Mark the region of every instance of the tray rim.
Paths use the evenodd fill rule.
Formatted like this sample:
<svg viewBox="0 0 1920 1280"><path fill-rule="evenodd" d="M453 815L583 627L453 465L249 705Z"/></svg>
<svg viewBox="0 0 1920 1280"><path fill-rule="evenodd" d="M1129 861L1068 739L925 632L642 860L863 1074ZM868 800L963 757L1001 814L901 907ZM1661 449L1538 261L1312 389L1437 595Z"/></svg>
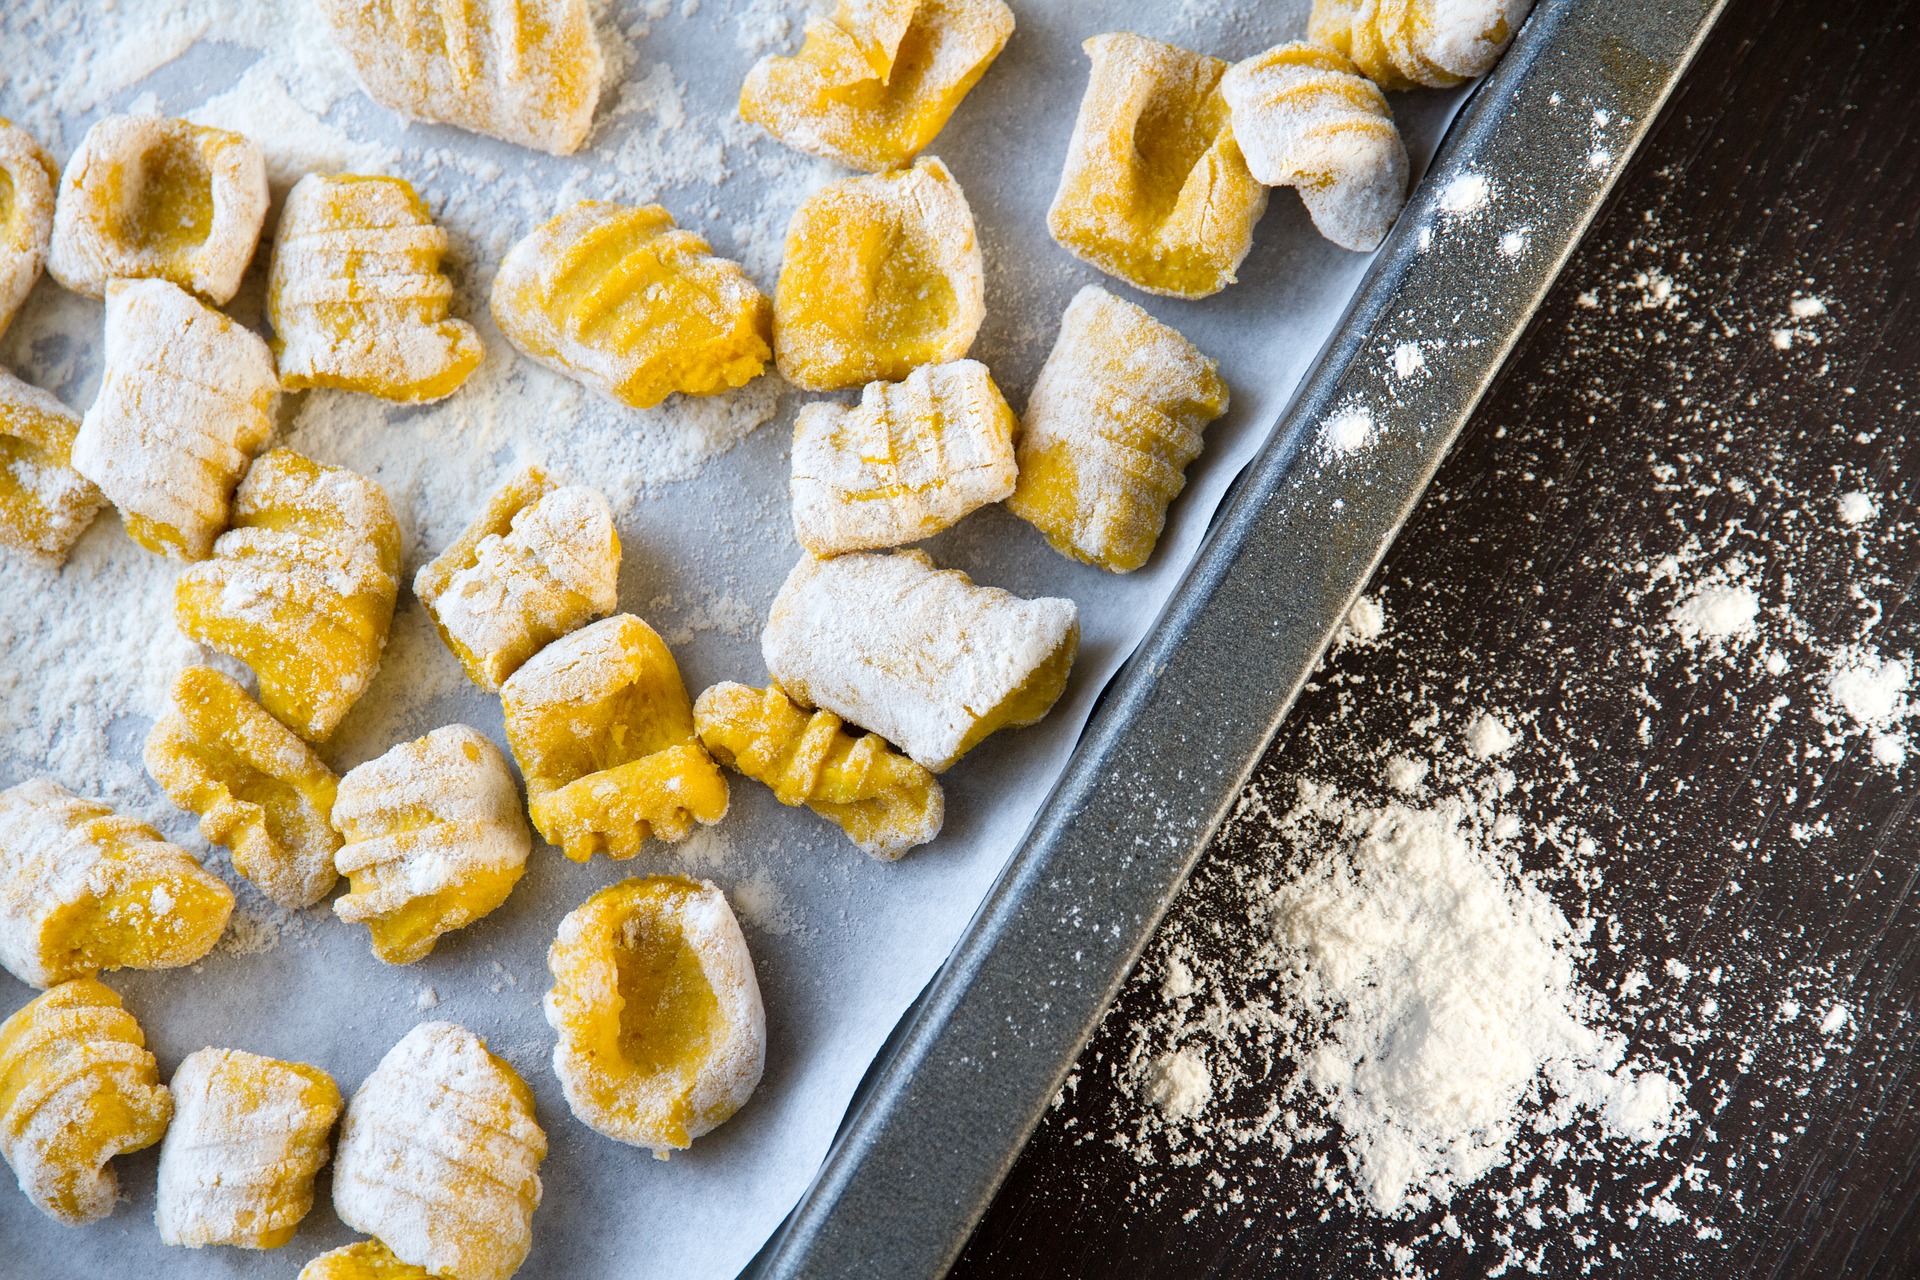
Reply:
<svg viewBox="0 0 1920 1280"><path fill-rule="evenodd" d="M949 1269L1187 877L1217 831L1342 622L1648 134L1730 0L1662 0L1626 6L1595 0L1540 0L1499 67L1474 89L1329 341L1222 503L1205 540L1152 630L1107 686L1062 775L946 961L876 1057L809 1189L744 1274L756 1280L942 1275ZM1514 141L1548 127L1567 97L1603 89L1626 141L1556 161L1591 181L1528 225L1524 260L1504 280L1465 268L1505 251L1490 220L1474 219L1449 229L1464 242L1429 254L1444 186L1461 173L1538 184L1545 173ZM1484 301L1487 325L1444 372L1382 398L1382 353L1399 317L1450 304L1462 315ZM1415 445L1376 467L1303 466L1323 423L1357 401L1369 404L1377 433ZM1296 580L1306 607L1251 628L1272 567L1299 569L1314 533L1335 562ZM1169 769L1168 753L1140 749L1170 725L1212 721L1200 760ZM1131 851L1114 855L1142 798L1169 838L1158 848L1135 832ZM1285 675L1262 689L1220 680L1219 665ZM1076 897L1073 862L1115 874ZM1080 929L1070 971L1061 972L1060 929Z"/></svg>

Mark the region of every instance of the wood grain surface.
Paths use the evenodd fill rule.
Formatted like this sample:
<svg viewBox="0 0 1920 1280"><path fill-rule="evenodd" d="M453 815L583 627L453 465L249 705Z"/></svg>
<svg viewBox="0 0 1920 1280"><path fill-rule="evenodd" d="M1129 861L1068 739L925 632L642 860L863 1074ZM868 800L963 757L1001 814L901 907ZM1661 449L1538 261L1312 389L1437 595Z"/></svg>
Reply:
<svg viewBox="0 0 1920 1280"><path fill-rule="evenodd" d="M1342 1277L1412 1271L1450 1278L1524 1272L1620 1276L1887 1277L1920 1275L1920 869L1920 733L1897 768L1905 720L1863 730L1834 705L1828 678L1864 655L1917 667L1920 506L1908 452L1920 432L1920 4L1909 0L1736 0L1374 582L1390 621L1382 643L1335 654L1285 724L1249 790L1260 799L1217 840L951 1274L961 1277ZM1520 728L1514 807L1532 831L1583 830L1601 888L1567 907L1604 917L1585 978L1613 995L1637 1054L1674 1065L1698 1119L1662 1149L1582 1173L1590 1206L1519 1226L1534 1168L1496 1169L1452 1205L1388 1222L1338 1202L1314 1184L1313 1159L1343 1160L1338 1133L1278 1156L1271 1147L1166 1143L1136 1138L1149 1107L1133 1076L1172 947L1208 947L1229 960L1251 927L1234 875L1275 847L1264 807L1283 807L1301 777L1367 792L1390 754L1454 752L1461 724L1486 708ZM1707 581L1747 586L1762 605L1751 633L1689 645L1670 613ZM1870 493L1878 514L1857 524L1838 516L1841 497ZM1250 981L1220 997L1285 999L1284 983ZM1214 1106L1258 1110L1262 1081ZM1635 971L1652 976L1641 999L1620 983Z"/></svg>

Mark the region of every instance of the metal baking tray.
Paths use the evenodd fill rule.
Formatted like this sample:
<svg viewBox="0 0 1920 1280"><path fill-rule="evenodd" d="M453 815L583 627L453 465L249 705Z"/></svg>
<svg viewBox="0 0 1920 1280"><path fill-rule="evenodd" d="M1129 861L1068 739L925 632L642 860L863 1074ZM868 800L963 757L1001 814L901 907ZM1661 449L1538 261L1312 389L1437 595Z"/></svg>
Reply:
<svg viewBox="0 0 1920 1280"><path fill-rule="evenodd" d="M813 1186L746 1273L759 1280L940 1275L949 1266L1325 649L1720 14L1726 0L1542 0L1503 61L1469 101L1325 351L1215 522L1203 550L1151 634L1107 692L1064 775L954 952L870 1071ZM1335 448L1323 429L1363 410L1373 426L1357 449ZM1397 374L1392 353L1409 341L1429 353L1421 377Z"/></svg>

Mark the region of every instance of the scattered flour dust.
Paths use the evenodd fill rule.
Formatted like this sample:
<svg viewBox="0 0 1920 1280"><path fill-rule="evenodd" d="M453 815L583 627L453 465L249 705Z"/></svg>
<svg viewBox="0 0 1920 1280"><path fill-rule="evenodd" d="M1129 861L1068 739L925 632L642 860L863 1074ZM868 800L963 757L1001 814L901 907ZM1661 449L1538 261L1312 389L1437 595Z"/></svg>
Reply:
<svg viewBox="0 0 1920 1280"><path fill-rule="evenodd" d="M1378 595L1362 595L1356 599L1335 633L1329 651L1336 654L1352 648L1367 648L1381 643L1387 629L1387 618L1383 602Z"/></svg>
<svg viewBox="0 0 1920 1280"><path fill-rule="evenodd" d="M1512 730L1498 717L1490 712L1482 712L1468 726L1465 737L1465 746L1469 755L1478 760L1486 760L1504 754L1515 746L1517 739Z"/></svg>
<svg viewBox="0 0 1920 1280"><path fill-rule="evenodd" d="M1743 585L1707 586L1690 594L1674 606L1670 615L1677 631L1685 638L1721 639L1753 634L1760 604L1753 590Z"/></svg>
<svg viewBox="0 0 1920 1280"><path fill-rule="evenodd" d="M1845 647L1835 655L1828 674L1827 692L1833 704L1860 730L1866 731L1874 763L1894 770L1905 764L1908 746L1908 732L1905 723L1915 710L1909 698L1911 672L1908 660L1883 657L1872 645L1858 644Z"/></svg>
<svg viewBox="0 0 1920 1280"><path fill-rule="evenodd" d="M1327 450L1340 455L1352 454L1367 444L1375 432L1375 422L1370 412L1360 406L1341 410L1322 423L1320 437Z"/></svg>

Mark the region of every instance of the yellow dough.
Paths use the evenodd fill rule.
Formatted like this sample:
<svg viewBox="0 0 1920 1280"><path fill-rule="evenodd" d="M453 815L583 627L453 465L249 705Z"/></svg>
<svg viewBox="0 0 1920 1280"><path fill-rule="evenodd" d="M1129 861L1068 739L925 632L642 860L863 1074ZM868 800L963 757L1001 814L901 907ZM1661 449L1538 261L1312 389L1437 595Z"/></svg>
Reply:
<svg viewBox="0 0 1920 1280"><path fill-rule="evenodd" d="M605 67L587 0L317 0L338 44L349 56L370 97L408 118L445 123L560 156L574 153L587 138Z"/></svg>
<svg viewBox="0 0 1920 1280"><path fill-rule="evenodd" d="M400 534L387 499L378 485L344 468L321 465L287 449L275 449L257 460L236 494L233 529L218 538L213 559L184 570L175 585L176 618L184 635L247 663L259 678L261 704L283 723L314 743L328 738L377 672L399 590Z"/></svg>
<svg viewBox="0 0 1920 1280"><path fill-rule="evenodd" d="M982 506L1005 499L1014 490L1016 468L1012 437L1017 421L984 365L969 360L917 369L902 382L868 384L857 407L824 402L804 406L794 430L791 485L796 532L802 545L817 556L888 547L932 536Z"/></svg>
<svg viewBox="0 0 1920 1280"><path fill-rule="evenodd" d="M840 826L858 848L876 858L892 861L937 836L944 820L944 792L929 770L894 750L877 734L850 735L839 717L827 711L805 712L776 685L760 691L733 682L708 688L694 704L695 721L703 743L717 760L769 786L783 805L804 805Z"/></svg>
<svg viewBox="0 0 1920 1280"><path fill-rule="evenodd" d="M607 502L597 491L581 486L558 487L540 469L529 467L492 496L480 517L441 555L419 569L413 588L447 644L474 682L492 691L545 645L616 609L621 547Z"/></svg>
<svg viewBox="0 0 1920 1280"><path fill-rule="evenodd" d="M119 995L97 981L84 978L61 984L23 1006L0 1025L0 1150L15 1173L21 1190L37 1208L65 1226L80 1226L111 1215L118 1193L117 1178L107 1162L117 1155L151 1146L166 1132L172 1107L169 1091L159 1081L157 1064L135 1019L122 1009Z"/></svg>
<svg viewBox="0 0 1920 1280"><path fill-rule="evenodd" d="M55 194L60 174L54 161L27 132L0 118L0 334L4 334L9 323L39 277L45 261L54 222Z"/></svg>
<svg viewBox="0 0 1920 1280"><path fill-rule="evenodd" d="M448 1280L508 1280L526 1258L531 1244L531 1217L543 1198L538 1168L547 1151L547 1139L535 1119L533 1093L516 1072L469 1030L445 1021L417 1025L389 1051L352 1097L342 1125L333 1169L333 1204L339 1220L355 1230L377 1237L395 1256Z"/></svg>
<svg viewBox="0 0 1920 1280"><path fill-rule="evenodd" d="M313 1204L315 1175L330 1157L329 1134L342 1106L341 1092L329 1074L311 1065L281 1061L237 1050L206 1048L185 1057L171 1080L175 1116L162 1144L158 1171L155 1220L162 1243L175 1246L229 1245L252 1249L273 1249L288 1243Z"/></svg>
<svg viewBox="0 0 1920 1280"><path fill-rule="evenodd" d="M508 252L492 285L491 309L505 337L534 360L636 408L651 408L673 393L712 395L742 386L762 373L770 354L770 305L738 264L712 255L709 243L694 232L676 228L670 214L660 206L631 207L603 201L585 201L535 229Z"/></svg>
<svg viewBox="0 0 1920 1280"><path fill-rule="evenodd" d="M431 1274L424 1268L400 1260L378 1240L365 1240L333 1250L312 1259L302 1268L296 1280L431 1280Z"/></svg>
<svg viewBox="0 0 1920 1280"><path fill-rule="evenodd" d="M107 501L103 493L70 465L72 447L82 420L55 397L0 369L0 544L34 557L53 567L62 564L73 546Z"/></svg>
<svg viewBox="0 0 1920 1280"><path fill-rule="evenodd" d="M547 960L555 982L545 999L546 1018L559 1035L552 1062L574 1115L604 1136L666 1156L720 1125L745 1105L763 1073L766 1025L760 993L744 938L724 895L714 885L673 876L628 880L596 893L563 920Z"/></svg>
<svg viewBox="0 0 1920 1280"><path fill-rule="evenodd" d="M842 180L820 189L801 206L790 223L775 302L774 343L780 371L790 382L809 390L826 391L903 378L920 366L959 360L967 354L984 317L984 265L971 211L959 184L937 158L923 158L905 171Z"/></svg>
<svg viewBox="0 0 1920 1280"><path fill-rule="evenodd" d="M573 860L583 862L600 851L618 860L633 857L649 837L677 843L690 835L696 822L710 826L724 818L729 803L726 780L696 737L690 701L674 658L660 637L639 618L622 614L597 622L547 646L506 681L501 690L506 732L526 782L534 827Z"/></svg>
<svg viewBox="0 0 1920 1280"><path fill-rule="evenodd" d="M1045 716L1064 689L1079 640L1077 607L1065 598L1023 599L1001 589L977 586L962 571L938 569L924 552L908 550L887 555L855 553L830 559L803 556L777 595L761 638L763 657L774 682L803 706L818 707L879 734L933 773L942 773L981 741L1001 729L1030 725Z"/></svg>
<svg viewBox="0 0 1920 1280"><path fill-rule="evenodd" d="M1229 396L1215 365L1178 333L1139 308L1093 285L1078 293L1063 318L1061 332L1030 397L1019 440L1019 482L1007 508L1036 527L1065 555L1117 573L1137 569L1150 558L1164 524L1168 505L1185 485L1185 467L1201 452L1204 427L1225 412Z"/></svg>
<svg viewBox="0 0 1920 1280"><path fill-rule="evenodd" d="M242 135L157 116L106 116L91 127L68 162L59 189L47 269L69 290L100 298L116 279L155 278L167 280L218 306L232 299L256 248L270 198L264 156L258 145Z"/></svg>
<svg viewBox="0 0 1920 1280"><path fill-rule="evenodd" d="M45 987L112 968L159 969L186 966L204 957L221 937L233 906L233 892L184 850L166 841L151 827L117 815L104 805L77 797L43 778L0 791L0 965L31 986Z"/></svg>
<svg viewBox="0 0 1920 1280"><path fill-rule="evenodd" d="M103 381L75 439L70 464L114 502L132 539L157 553L193 560L204 558L227 523L234 488L273 429L272 407L278 387L270 350L261 338L165 280L114 281L107 286Z"/></svg>
<svg viewBox="0 0 1920 1280"><path fill-rule="evenodd" d="M817 17L807 22L805 43L796 57L764 57L749 73L740 98L740 113L791 147L873 173L905 164L933 141L962 100L998 56L1015 28L1014 13L1000 0L842 0L831 17Z"/></svg>
<svg viewBox="0 0 1920 1280"><path fill-rule="evenodd" d="M503 755L483 734L463 724L442 728L352 770L341 781L333 818L346 842L336 855L336 867L349 878L350 891L334 903L335 914L345 922L367 924L375 956L391 964L413 963L431 952L440 936L483 917L502 904L522 874L532 844L517 790Z"/></svg>
<svg viewBox="0 0 1920 1280"><path fill-rule="evenodd" d="M409 182L397 178L308 174L293 187L280 214L268 284L267 315L277 337L274 346L282 385L290 390L321 386L363 392L390 400L414 403L440 400L457 389L481 362L485 350L473 325L448 317L454 289L439 267L449 241Z"/></svg>
<svg viewBox="0 0 1920 1280"><path fill-rule="evenodd" d="M144 752L148 771L177 806L199 815L202 837L231 849L233 866L277 904L290 908L308 907L326 896L335 883L334 854L342 841L329 822L338 783L333 773L305 742L266 712L233 680L212 668L196 667L185 670L173 683L170 708L149 733Z"/></svg>
<svg viewBox="0 0 1920 1280"><path fill-rule="evenodd" d="M1268 192L1249 172L1235 139L1219 84L1228 63L1130 33L1118 32L1093 37L1083 44L1093 64L1061 181L1048 217L1049 230L1062 247L1105 272L1149 292L1189 298L1207 297L1230 285L1251 246L1254 227L1266 207Z"/></svg>
<svg viewBox="0 0 1920 1280"><path fill-rule="evenodd" d="M1418 87L1450 87L1487 73L1496 64L1531 9L1534 0L1315 0L1309 23L1309 38L1340 52L1383 89L1402 90Z"/></svg>
<svg viewBox="0 0 1920 1280"><path fill-rule="evenodd" d="M1380 89L1336 51L1304 41L1280 46L1233 66L1221 81L1221 92L1230 105L1235 134L1253 175L1265 185L1297 187L1317 228L1330 240L1350 250L1369 251L1380 245L1405 203L1410 172L1409 156Z"/></svg>

